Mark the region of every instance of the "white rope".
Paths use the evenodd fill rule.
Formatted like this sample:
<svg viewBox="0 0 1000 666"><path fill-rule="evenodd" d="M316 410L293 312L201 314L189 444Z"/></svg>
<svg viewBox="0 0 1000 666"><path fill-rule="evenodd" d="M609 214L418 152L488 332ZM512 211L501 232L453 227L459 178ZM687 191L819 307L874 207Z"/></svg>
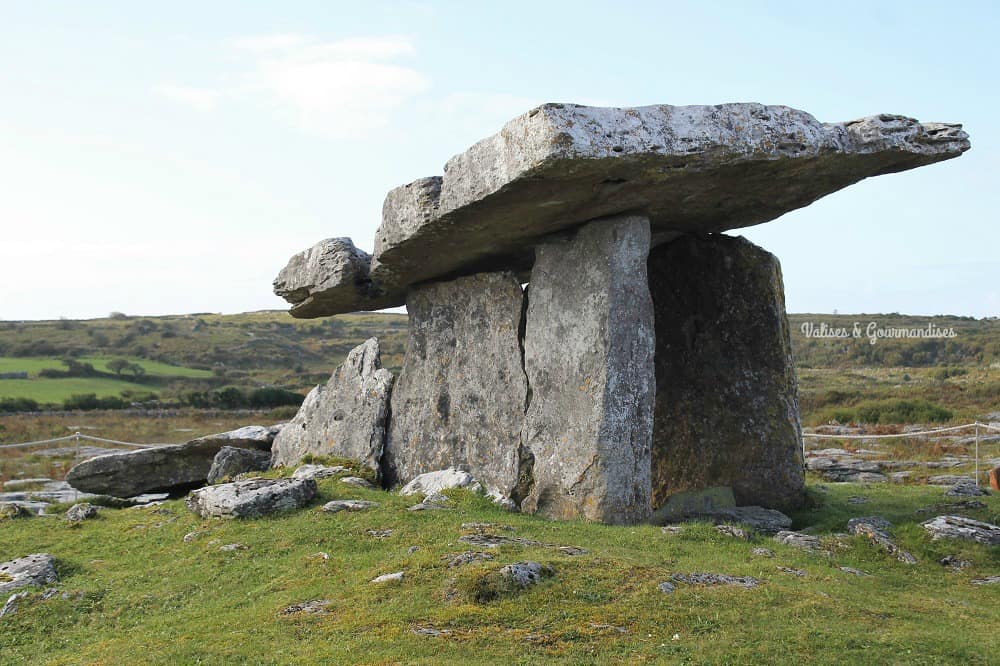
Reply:
<svg viewBox="0 0 1000 666"><path fill-rule="evenodd" d="M984 424L976 423L971 424L914 432L894 434L872 435L837 435L813 433L803 433L803 437L810 437L818 439L855 439L859 440L884 439L911 437L920 436L962 430L979 426L991 427Z"/></svg>
<svg viewBox="0 0 1000 666"><path fill-rule="evenodd" d="M152 448L165 445L161 444L142 444L102 438L93 436L76 433L76 434L58 438L21 443L5 444L0 444L0 449L23 448L47 444L57 443L66 441L82 439L112 444L142 448Z"/></svg>
<svg viewBox="0 0 1000 666"><path fill-rule="evenodd" d="M0 449L27 447L38 445L61 442L75 439L74 435L53 439L35 441L31 442L8 444L4 444L0 445Z"/></svg>

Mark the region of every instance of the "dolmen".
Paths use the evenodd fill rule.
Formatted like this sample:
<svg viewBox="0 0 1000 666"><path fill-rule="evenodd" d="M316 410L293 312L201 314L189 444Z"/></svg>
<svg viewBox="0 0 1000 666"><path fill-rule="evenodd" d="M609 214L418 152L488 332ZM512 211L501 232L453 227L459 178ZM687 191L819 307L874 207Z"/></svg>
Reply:
<svg viewBox="0 0 1000 666"><path fill-rule="evenodd" d="M727 230L762 224L867 177L897 172L957 157L971 147L959 124L925 123L889 113L832 125L789 107L741 103L710 106L593 107L549 103L527 112L445 164L443 175L418 180L388 192L371 256L347 238L330 238L292 257L274 282L274 291L290 303L292 317L312 318L405 305L410 319L406 354L398 379L381 369L376 340L361 345L326 386L315 389L292 424L275 438L272 463L291 464L308 452L351 457L376 470L385 486L401 485L426 472L445 469L467 470L495 498L541 516L627 524L645 521L674 494L721 486L731 488L738 504L788 510L804 502L804 475L798 402L780 264L774 255Z"/></svg>

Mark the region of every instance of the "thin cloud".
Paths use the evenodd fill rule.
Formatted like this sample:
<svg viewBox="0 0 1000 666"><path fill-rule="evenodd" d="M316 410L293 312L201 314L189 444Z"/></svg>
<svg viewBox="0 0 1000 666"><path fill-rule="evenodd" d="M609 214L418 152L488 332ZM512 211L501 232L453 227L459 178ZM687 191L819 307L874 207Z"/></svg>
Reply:
<svg viewBox="0 0 1000 666"><path fill-rule="evenodd" d="M390 123L393 113L405 104L429 89L430 81L413 67L392 62L416 54L411 39L400 36L357 37L326 42L305 35L284 33L243 37L229 42L242 69L237 75L238 85L214 90L173 85L158 85L155 90L160 96L201 111L212 110L222 98L232 101L251 101L268 106L307 133L333 138L360 138Z"/></svg>

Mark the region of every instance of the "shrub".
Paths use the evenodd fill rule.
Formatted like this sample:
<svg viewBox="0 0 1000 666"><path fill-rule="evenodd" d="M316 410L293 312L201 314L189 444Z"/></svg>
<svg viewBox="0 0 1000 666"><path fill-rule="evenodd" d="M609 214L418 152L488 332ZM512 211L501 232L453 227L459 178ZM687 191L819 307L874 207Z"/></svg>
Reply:
<svg viewBox="0 0 1000 666"><path fill-rule="evenodd" d="M32 412L39 411L39 403L31 398L0 398L0 412Z"/></svg>

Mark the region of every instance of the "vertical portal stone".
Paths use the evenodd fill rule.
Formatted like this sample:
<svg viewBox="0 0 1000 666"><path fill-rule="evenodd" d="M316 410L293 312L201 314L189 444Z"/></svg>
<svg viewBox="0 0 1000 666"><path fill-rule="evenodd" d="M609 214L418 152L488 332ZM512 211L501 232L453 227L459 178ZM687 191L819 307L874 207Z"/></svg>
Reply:
<svg viewBox="0 0 1000 666"><path fill-rule="evenodd" d="M527 452L533 456L533 487L522 505L523 510L563 519L579 517L615 524L640 522L650 514L650 444L654 391L652 306L646 275L650 236L649 219L637 216L621 216L588 222L569 238L547 242L538 247L530 284L525 335L525 366L532 393L522 438Z"/></svg>
<svg viewBox="0 0 1000 666"><path fill-rule="evenodd" d="M392 393L390 427L382 464L384 477L390 485L408 482L419 474L454 467L470 472L492 495L506 499L515 495L519 472L520 433L527 399L527 384L521 360L519 339L523 294L520 284L511 272L479 274L413 288L407 298L409 329L404 366Z"/></svg>
<svg viewBox="0 0 1000 666"><path fill-rule="evenodd" d="M777 258L739 236L686 236L652 250L649 257L649 284L655 308L656 352L656 401L653 436L652 489L654 506L660 506L670 494L719 486L731 486L738 504L790 509L800 505L805 495L796 377L792 359L781 272Z"/></svg>

